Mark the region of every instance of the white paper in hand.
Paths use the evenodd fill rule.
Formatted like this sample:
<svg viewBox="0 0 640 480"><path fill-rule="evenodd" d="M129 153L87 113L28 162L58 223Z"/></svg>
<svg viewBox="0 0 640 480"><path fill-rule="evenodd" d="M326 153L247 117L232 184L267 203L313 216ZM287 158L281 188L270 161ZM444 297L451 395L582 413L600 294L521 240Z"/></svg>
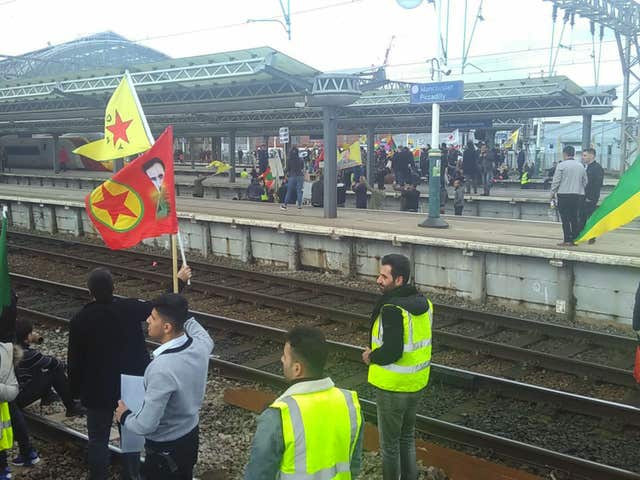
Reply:
<svg viewBox="0 0 640 480"><path fill-rule="evenodd" d="M142 407L145 393L144 386L144 377L127 375L122 374L121 377L121 393L122 399L132 413L137 413ZM144 437L135 434L128 430L125 423L121 428L120 435L121 449L124 453L131 452L139 452L143 450L144 446Z"/></svg>

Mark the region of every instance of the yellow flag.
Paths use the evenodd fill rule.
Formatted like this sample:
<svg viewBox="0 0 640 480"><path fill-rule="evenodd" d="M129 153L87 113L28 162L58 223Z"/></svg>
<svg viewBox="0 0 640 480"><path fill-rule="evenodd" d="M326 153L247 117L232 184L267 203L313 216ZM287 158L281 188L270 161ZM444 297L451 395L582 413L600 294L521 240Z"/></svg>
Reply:
<svg viewBox="0 0 640 480"><path fill-rule="evenodd" d="M338 170L349 168L357 166L362 165L360 143L356 141L341 152L339 150L337 153L337 165Z"/></svg>
<svg viewBox="0 0 640 480"><path fill-rule="evenodd" d="M232 166L224 162L218 160L214 160L206 167L211 168L215 168L216 170L215 175L220 174L230 170L231 167Z"/></svg>
<svg viewBox="0 0 640 480"><path fill-rule="evenodd" d="M76 149L72 152L98 161L106 161L138 154L151 148L153 140L133 84L127 72L113 94L107 105L105 113L105 134L104 139L91 142Z"/></svg>
<svg viewBox="0 0 640 480"><path fill-rule="evenodd" d="M515 131L511 133L510 137L508 139L504 144L504 148L515 148L517 145L519 138L519 133L520 129L516 129Z"/></svg>

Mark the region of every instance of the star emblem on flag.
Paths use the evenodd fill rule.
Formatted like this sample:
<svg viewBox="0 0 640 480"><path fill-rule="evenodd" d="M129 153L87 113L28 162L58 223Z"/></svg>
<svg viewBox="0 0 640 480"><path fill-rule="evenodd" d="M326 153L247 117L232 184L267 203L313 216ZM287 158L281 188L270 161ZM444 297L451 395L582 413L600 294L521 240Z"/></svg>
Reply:
<svg viewBox="0 0 640 480"><path fill-rule="evenodd" d="M90 195L90 207L93 214L100 223L112 230L120 232L127 231L137 225L141 218L144 208L138 194L132 189L126 185L108 179L107 181L95 189Z"/></svg>
<svg viewBox="0 0 640 480"><path fill-rule="evenodd" d="M113 135L113 145L115 146L119 140L123 140L124 142L129 143L129 140L127 134L127 130L133 121L133 119L125 121L122 120L118 110L116 110L115 115L115 123L106 127Z"/></svg>

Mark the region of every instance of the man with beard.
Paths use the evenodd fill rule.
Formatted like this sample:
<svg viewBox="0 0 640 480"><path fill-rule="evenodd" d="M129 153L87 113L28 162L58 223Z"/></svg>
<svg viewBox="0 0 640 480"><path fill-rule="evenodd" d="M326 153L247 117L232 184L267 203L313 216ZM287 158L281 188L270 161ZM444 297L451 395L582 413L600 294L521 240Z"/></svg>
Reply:
<svg viewBox="0 0 640 480"><path fill-rule="evenodd" d="M415 421L418 402L429 381L431 353L431 330L433 310L432 303L410 283L411 269L409 259L401 254L389 254L382 258L377 284L383 294L373 310L370 344L362 354L363 362L369 366L368 380L376 389L378 424L383 467L383 480L415 480L417 476L415 445Z"/></svg>

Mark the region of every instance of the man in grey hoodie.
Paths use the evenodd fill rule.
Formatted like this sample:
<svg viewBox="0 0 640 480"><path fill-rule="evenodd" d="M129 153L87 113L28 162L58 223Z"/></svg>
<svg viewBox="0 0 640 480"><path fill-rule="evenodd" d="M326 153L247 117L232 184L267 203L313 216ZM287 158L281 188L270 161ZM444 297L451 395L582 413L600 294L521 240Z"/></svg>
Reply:
<svg viewBox="0 0 640 480"><path fill-rule="evenodd" d="M149 337L160 342L161 346L153 351L153 359L146 369L144 376L145 395L142 408L137 412L131 412L121 399L118 403L115 418L132 432L145 437L146 458L143 472L145 479L162 480L191 479L198 452L199 412L205 393L209 360L214 344L206 330L190 315L186 299L178 294L166 293L154 300L152 313L147 320Z"/></svg>

